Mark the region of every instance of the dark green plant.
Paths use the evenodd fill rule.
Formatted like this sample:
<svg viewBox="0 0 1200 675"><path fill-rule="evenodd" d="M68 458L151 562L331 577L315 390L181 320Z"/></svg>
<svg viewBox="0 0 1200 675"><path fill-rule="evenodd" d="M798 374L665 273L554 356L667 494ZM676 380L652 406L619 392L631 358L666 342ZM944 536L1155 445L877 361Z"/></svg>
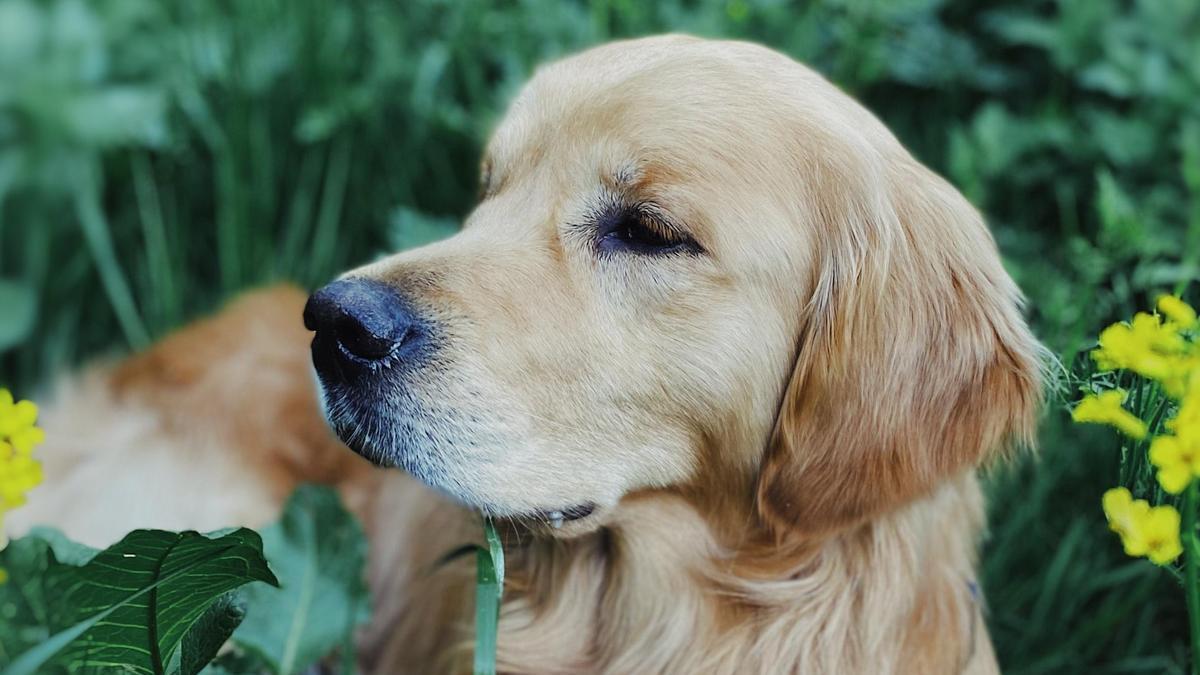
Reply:
<svg viewBox="0 0 1200 675"><path fill-rule="evenodd" d="M104 551L83 553L72 546L75 564L58 561L50 540L36 534L11 543L0 556L10 578L0 589L0 632L9 637L4 648L4 675L28 675L51 672L84 672L120 666L137 673L196 675L241 621L242 608L226 594L251 581L278 583L264 560L258 535L244 528L221 535L203 536L194 532L173 533L156 530L136 530Z"/></svg>
<svg viewBox="0 0 1200 675"><path fill-rule="evenodd" d="M361 526L341 504L336 493L326 488L306 486L297 490L286 505L280 521L262 531L265 553L281 582L280 587L257 584L247 588L243 593L247 609L246 619L233 636L237 645L263 660L273 673L284 675L299 673L337 648L351 664L354 656L353 630L368 619L370 607L364 577L367 543Z"/></svg>
<svg viewBox="0 0 1200 675"><path fill-rule="evenodd" d="M258 2L155 0L0 0L0 326L0 383L24 390L98 352L133 349L212 307L239 288L281 278L312 286L358 262L447 233L474 202L476 161L489 127L535 64L603 40L670 30L759 41L810 63L874 110L923 161L951 178L988 216L1009 269L1028 295L1034 330L1070 367L1098 329L1196 277L1200 238L1200 8L1193 0L833 0L797 4L776 0L518 1L264 0ZM1093 504L1108 484L1120 450L1108 436L1064 429L1064 397L1056 395L1042 432L1040 458L992 472L989 483L992 531L982 559L992 630L1005 672L1169 672L1183 664L1178 594L1122 560ZM1063 376L1059 392L1074 390L1073 378Z"/></svg>
<svg viewBox="0 0 1200 675"><path fill-rule="evenodd" d="M93 672L119 666L136 673L194 675L211 663L230 638L236 649L218 659L219 672L234 675L299 673L338 650L353 672L353 630L368 617L368 598L364 579L366 542L361 527L330 488L304 486L289 499L280 521L257 534L246 528L206 535L137 529L116 544L99 552L71 542L54 530L37 530L0 550L0 566L10 578L0 586L0 674Z"/></svg>

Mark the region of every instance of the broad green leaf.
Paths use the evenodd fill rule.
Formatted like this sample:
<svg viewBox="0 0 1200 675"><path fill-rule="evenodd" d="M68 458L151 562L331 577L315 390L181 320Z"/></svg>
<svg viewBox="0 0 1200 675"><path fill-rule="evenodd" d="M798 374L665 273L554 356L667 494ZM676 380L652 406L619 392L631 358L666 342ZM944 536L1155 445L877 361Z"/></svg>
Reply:
<svg viewBox="0 0 1200 675"><path fill-rule="evenodd" d="M218 651L226 642L245 617L246 607L239 593L235 591L223 596L211 605L201 617L186 633L174 660L179 663L177 668L170 668L169 672L181 675L196 675L216 657Z"/></svg>
<svg viewBox="0 0 1200 675"><path fill-rule="evenodd" d="M0 569L4 569L9 577L8 582L0 584L0 667L8 663L16 656L46 641L52 633L48 619L50 608L44 581L53 560L65 565L81 566L93 558L99 551L70 540L53 528L36 527L28 535L12 542L0 552Z"/></svg>
<svg viewBox="0 0 1200 675"><path fill-rule="evenodd" d="M200 675L261 675L270 671L260 656L235 649L224 652L202 670Z"/></svg>
<svg viewBox="0 0 1200 675"><path fill-rule="evenodd" d="M7 665L16 656L46 641L51 634L48 618L49 611L45 588L42 583L53 558L50 545L45 541L34 536L28 536L10 542L0 553L0 567L6 571L9 580L0 585L0 666Z"/></svg>
<svg viewBox="0 0 1200 675"><path fill-rule="evenodd" d="M496 655L499 612L504 580L504 560L502 546L493 522L489 519L484 521L484 532L487 543L487 549L480 547L477 552L476 614L475 618L476 634L473 670L476 675L494 675L496 671Z"/></svg>
<svg viewBox="0 0 1200 675"><path fill-rule="evenodd" d="M12 543L16 553L5 552L4 561L15 591L31 599L17 613L48 637L10 662L2 675L19 675L61 670L75 671L119 666L131 673L164 673L187 634L217 598L251 581L277 582L263 558L261 540L252 530L241 529L213 539L194 532L175 533L153 530L136 530L80 567L59 563L49 542L29 537Z"/></svg>
<svg viewBox="0 0 1200 675"><path fill-rule="evenodd" d="M335 491L325 487L303 486L294 493L286 506L281 520L262 531L265 549L280 580L280 588L271 588L260 585L246 590L248 610L246 619L234 634L234 642L261 656L275 673L286 674L301 671L349 640L355 627L368 618L367 590L363 577L366 555L366 541L360 525L341 505Z"/></svg>
<svg viewBox="0 0 1200 675"><path fill-rule="evenodd" d="M66 565L77 566L82 566L93 559L100 551L70 539L60 531L51 527L39 526L31 529L27 536L43 541L47 544L58 562ZM209 533L210 538L215 535L213 533Z"/></svg>

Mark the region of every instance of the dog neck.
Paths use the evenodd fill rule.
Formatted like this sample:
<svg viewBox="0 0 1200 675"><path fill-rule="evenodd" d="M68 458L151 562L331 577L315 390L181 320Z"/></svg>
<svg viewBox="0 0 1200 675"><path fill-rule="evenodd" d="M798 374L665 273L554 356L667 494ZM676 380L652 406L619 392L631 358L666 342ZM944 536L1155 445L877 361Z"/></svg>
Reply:
<svg viewBox="0 0 1200 675"><path fill-rule="evenodd" d="M689 501L677 495L651 495L624 503L602 531L570 540L536 540L512 551L499 640L499 665L505 672L763 672L788 662L799 672L960 672L972 659L994 664L980 618L974 582L975 543L982 524L982 502L974 475L968 475L905 507L850 531L773 549L751 541L753 534L732 542Z"/></svg>

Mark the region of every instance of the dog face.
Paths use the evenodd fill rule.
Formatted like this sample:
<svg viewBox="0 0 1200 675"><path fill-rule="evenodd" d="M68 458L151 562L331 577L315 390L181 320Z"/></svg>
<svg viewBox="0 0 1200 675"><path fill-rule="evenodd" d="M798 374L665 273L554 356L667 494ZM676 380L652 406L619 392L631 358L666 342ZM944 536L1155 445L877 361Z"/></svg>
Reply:
<svg viewBox="0 0 1200 675"><path fill-rule="evenodd" d="M347 445L379 464L399 466L467 504L497 516L539 519L572 533L594 528L629 493L676 486L711 498L742 497L778 528L826 529L857 521L924 492L944 476L967 469L1008 436L1026 430L1037 390L1034 343L1017 314L1017 295L979 218L953 189L915 163L876 119L817 75L780 55L752 45L667 37L606 45L545 68L528 84L494 134L483 163L481 202L455 237L356 269L310 298L305 321L316 333L312 350L330 423Z"/></svg>

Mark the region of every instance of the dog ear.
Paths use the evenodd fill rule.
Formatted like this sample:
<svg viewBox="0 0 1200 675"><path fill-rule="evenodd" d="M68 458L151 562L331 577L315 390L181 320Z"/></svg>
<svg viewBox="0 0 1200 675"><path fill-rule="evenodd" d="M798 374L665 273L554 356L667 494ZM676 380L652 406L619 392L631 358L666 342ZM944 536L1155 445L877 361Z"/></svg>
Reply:
<svg viewBox="0 0 1200 675"><path fill-rule="evenodd" d="M1041 393L1042 348L1030 334L1020 314L1021 295L1001 265L996 246L977 212L946 182L905 155L876 174L826 180L818 199L821 223L811 299L803 313L797 356L760 472L757 493L758 510L772 531L816 534L854 525L931 491L940 482L978 465L991 455L1033 437Z"/></svg>

